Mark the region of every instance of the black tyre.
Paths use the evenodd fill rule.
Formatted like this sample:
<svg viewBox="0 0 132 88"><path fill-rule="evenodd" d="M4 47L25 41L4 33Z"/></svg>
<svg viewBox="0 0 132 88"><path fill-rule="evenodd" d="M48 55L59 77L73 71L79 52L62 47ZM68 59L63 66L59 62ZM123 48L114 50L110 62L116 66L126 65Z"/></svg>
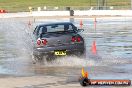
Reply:
<svg viewBox="0 0 132 88"><path fill-rule="evenodd" d="M90 85L90 80L87 78L82 78L79 80L81 85L83 86L87 86Z"/></svg>
<svg viewBox="0 0 132 88"><path fill-rule="evenodd" d="M44 61L43 60L43 56L32 55L34 56L32 56L33 62L33 63L40 62Z"/></svg>
<svg viewBox="0 0 132 88"><path fill-rule="evenodd" d="M85 56L85 52L83 51L78 51L74 52L74 55L80 58L84 58Z"/></svg>
<svg viewBox="0 0 132 88"><path fill-rule="evenodd" d="M51 61L55 60L56 56L52 55L48 55L46 58L46 60L50 62Z"/></svg>

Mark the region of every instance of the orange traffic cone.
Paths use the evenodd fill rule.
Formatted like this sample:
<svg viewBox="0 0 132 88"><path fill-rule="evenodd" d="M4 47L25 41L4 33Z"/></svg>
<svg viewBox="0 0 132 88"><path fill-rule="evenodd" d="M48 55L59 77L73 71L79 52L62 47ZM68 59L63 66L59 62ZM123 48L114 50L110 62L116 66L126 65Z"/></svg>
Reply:
<svg viewBox="0 0 132 88"><path fill-rule="evenodd" d="M97 42L93 41L92 48L92 52L93 54L97 54L96 43Z"/></svg>
<svg viewBox="0 0 132 88"><path fill-rule="evenodd" d="M80 22L80 28L82 28L83 24L82 19Z"/></svg>

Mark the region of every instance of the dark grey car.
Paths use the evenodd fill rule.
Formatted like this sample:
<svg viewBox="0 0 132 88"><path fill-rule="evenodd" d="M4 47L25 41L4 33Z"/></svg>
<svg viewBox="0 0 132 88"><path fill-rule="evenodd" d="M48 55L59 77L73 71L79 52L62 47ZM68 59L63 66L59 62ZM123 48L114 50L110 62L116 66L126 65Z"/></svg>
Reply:
<svg viewBox="0 0 132 88"><path fill-rule="evenodd" d="M55 23L47 24L43 24L36 26L36 27L33 33L34 37L34 43L33 54L34 58L38 60L42 60L44 58L47 60L52 60L54 57L59 56L74 55L81 56L83 55L85 51L85 47L84 40L80 34L78 33L83 31L83 29L77 29L77 27L75 27L72 23L68 22L63 22L61 23Z"/></svg>

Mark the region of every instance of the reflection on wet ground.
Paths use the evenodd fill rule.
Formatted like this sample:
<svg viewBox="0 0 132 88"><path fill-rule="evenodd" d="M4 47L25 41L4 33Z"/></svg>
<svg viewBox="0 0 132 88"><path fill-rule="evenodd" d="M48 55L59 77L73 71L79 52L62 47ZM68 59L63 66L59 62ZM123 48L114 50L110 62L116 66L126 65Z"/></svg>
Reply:
<svg viewBox="0 0 132 88"><path fill-rule="evenodd" d="M1 19L0 22L0 77L6 77L10 76L14 77L18 77L25 76L23 77L32 76L50 76L61 77L65 77L67 78L67 82L77 82L80 75L81 69L83 65L87 71L88 70L91 78L99 79L97 78L110 79L114 78L117 79L131 79L132 81L132 58L131 60L132 54L132 29L131 31L132 26L131 25L132 19L127 19L125 18L121 20L117 21L117 19L97 19L97 25L96 30L95 32L93 18L84 19L74 19L73 23L80 28L79 24L80 20L84 21L83 22L83 28L86 30L81 34L84 38L86 43L86 58L80 58L73 56L61 58L59 58L54 61L50 62L46 62L43 64L40 63L36 64L32 64L31 53L32 55L32 34L32 30L35 25L41 23L49 23L55 21L70 21L67 19L60 19L52 20L36 19L34 23L33 21L31 27L28 27L28 24L29 20L27 19L22 20L18 19L12 19L14 18L10 19ZM91 47L92 43L94 40L96 41L97 49L98 54L94 56L94 55L91 54ZM23 87L26 88L35 88L37 87L33 87L29 86L31 87ZM58 85L56 84L51 84L54 85ZM42 87L38 87L36 88L40 88Z"/></svg>

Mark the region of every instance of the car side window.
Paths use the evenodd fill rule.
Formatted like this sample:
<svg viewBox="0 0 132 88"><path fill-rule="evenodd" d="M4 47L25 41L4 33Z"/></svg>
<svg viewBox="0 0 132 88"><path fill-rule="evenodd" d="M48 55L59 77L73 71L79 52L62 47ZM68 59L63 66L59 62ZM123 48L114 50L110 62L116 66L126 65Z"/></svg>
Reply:
<svg viewBox="0 0 132 88"><path fill-rule="evenodd" d="M73 25L69 24L67 25L65 25L65 30L67 30L69 32L75 32L74 27L73 29Z"/></svg>
<svg viewBox="0 0 132 88"><path fill-rule="evenodd" d="M71 30L73 30L73 28L70 24L69 26L69 30L68 28L69 32Z"/></svg>
<svg viewBox="0 0 132 88"><path fill-rule="evenodd" d="M41 34L43 29L43 27L40 27L39 32L39 34Z"/></svg>
<svg viewBox="0 0 132 88"><path fill-rule="evenodd" d="M38 25L37 27L36 25L34 32L33 30L33 34L36 34L37 32Z"/></svg>
<svg viewBox="0 0 132 88"><path fill-rule="evenodd" d="M77 33L77 27L72 24L71 26L75 33L76 31Z"/></svg>

